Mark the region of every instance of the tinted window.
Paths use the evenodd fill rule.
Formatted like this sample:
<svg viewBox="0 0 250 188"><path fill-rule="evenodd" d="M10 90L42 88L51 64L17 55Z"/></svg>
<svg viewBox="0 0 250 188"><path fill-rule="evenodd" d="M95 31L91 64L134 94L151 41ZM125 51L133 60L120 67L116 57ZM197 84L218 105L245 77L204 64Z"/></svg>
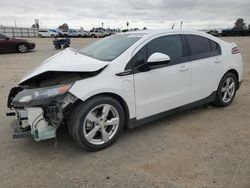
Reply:
<svg viewBox="0 0 250 188"><path fill-rule="evenodd" d="M221 54L221 49L219 44L211 40L204 37L193 35L185 35L185 37L188 43L189 47L189 55L191 56L191 60L195 60L199 59L206 58L219 55Z"/></svg>
<svg viewBox="0 0 250 188"><path fill-rule="evenodd" d="M138 51L136 55L132 58L132 63L134 67L138 67L138 66L143 64L146 63L150 55L154 53L159 52L165 54L169 56L171 60L169 65L180 63L185 61L184 56L182 41L181 37L178 35L173 35L169 36L166 36L155 39L151 41ZM129 66L125 67L129 69Z"/></svg>
<svg viewBox="0 0 250 188"><path fill-rule="evenodd" d="M191 35L187 35L187 39L190 47L191 54L194 55L210 52L211 50L210 43L208 39L200 36Z"/></svg>
<svg viewBox="0 0 250 188"><path fill-rule="evenodd" d="M141 65L147 62L148 57L147 50L147 46L144 46L144 47L140 49L136 55L135 55L133 59L134 59L134 66L137 67L140 65Z"/></svg>
<svg viewBox="0 0 250 188"><path fill-rule="evenodd" d="M5 38L1 33L0 35L0 39L5 39Z"/></svg>
<svg viewBox="0 0 250 188"><path fill-rule="evenodd" d="M220 52L220 46L215 42L211 40L210 39L211 50L214 51L221 53Z"/></svg>
<svg viewBox="0 0 250 188"><path fill-rule="evenodd" d="M154 53L159 52L167 55L170 57L171 61L174 61L183 57L183 53L182 40L180 36L178 35L174 35L170 36L167 36L158 38L148 43L148 57Z"/></svg>

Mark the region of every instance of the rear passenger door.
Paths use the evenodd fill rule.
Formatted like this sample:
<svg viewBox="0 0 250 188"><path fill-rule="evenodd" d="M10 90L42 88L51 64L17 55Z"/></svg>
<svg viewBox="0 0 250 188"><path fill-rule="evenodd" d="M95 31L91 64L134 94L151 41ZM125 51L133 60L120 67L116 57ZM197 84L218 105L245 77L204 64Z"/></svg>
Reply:
<svg viewBox="0 0 250 188"><path fill-rule="evenodd" d="M190 35L184 35L188 50L188 54L191 61L192 73L191 81L190 96L190 102L198 101L207 97L213 93L217 88L217 83L220 75L221 49L219 45L214 41L202 36L194 35L188 34Z"/></svg>

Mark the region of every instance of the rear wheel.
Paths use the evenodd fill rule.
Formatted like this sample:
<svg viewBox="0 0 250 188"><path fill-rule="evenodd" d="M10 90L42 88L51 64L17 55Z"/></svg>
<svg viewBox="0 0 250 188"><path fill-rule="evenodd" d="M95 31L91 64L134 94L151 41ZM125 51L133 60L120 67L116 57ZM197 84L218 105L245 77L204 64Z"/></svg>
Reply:
<svg viewBox="0 0 250 188"><path fill-rule="evenodd" d="M57 44L59 45L55 45L55 49L57 49L57 50L61 49L61 45Z"/></svg>
<svg viewBox="0 0 250 188"><path fill-rule="evenodd" d="M18 44L17 49L20 53L28 52L27 51L28 49L26 44Z"/></svg>
<svg viewBox="0 0 250 188"><path fill-rule="evenodd" d="M91 38L96 38L95 35L91 35Z"/></svg>
<svg viewBox="0 0 250 188"><path fill-rule="evenodd" d="M93 98L89 100L84 103L79 104L79 106L73 111L69 125L70 133L73 137L79 144L81 146L89 150L95 151L98 150L103 149L111 145L118 137L122 132L124 128L124 112L122 107L120 103L114 99L110 97L104 96L99 96Z"/></svg>
<svg viewBox="0 0 250 188"><path fill-rule="evenodd" d="M227 73L222 79L220 83L217 91L216 100L215 102L217 106L223 107L227 106L231 104L235 96L236 92L237 85L237 81L236 76L232 73Z"/></svg>

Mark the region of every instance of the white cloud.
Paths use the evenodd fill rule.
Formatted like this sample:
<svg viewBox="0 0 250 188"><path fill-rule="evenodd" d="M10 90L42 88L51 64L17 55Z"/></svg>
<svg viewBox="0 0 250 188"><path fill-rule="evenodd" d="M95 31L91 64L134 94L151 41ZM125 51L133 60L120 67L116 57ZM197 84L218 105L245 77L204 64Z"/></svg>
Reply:
<svg viewBox="0 0 250 188"><path fill-rule="evenodd" d="M18 25L23 26L31 26L36 18L40 20L42 26L54 28L63 23L68 23L70 27L75 28L82 26L87 29L94 27L99 27L103 21L105 27L126 27L126 22L130 21L130 27L168 28L175 22L177 26L182 20L184 23L184 27L198 28L213 27L225 27L232 26L236 19L240 17L244 18L250 25L250 14L249 10L250 4L249 0L218 0L214 1L196 0L125 0L127 1L103 0L99 1L95 0L80 0L66 1L52 0L48 1L30 0L13 0L9 1L2 1L0 8L0 25L14 25L14 17Z"/></svg>

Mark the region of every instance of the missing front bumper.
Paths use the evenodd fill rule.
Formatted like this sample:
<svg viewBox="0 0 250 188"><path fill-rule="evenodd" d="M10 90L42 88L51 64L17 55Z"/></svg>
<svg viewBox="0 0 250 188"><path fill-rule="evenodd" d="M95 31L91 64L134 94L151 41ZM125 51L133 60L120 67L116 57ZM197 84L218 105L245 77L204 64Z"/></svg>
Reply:
<svg viewBox="0 0 250 188"><path fill-rule="evenodd" d="M26 137L31 136L37 141L45 140L49 139L54 138L56 137L56 133L57 127L55 126L50 125L46 120L44 116L44 112L42 108L38 107L34 107L33 108L15 109L16 111L17 122L16 120L12 125L13 131L14 129L13 138L22 138Z"/></svg>

